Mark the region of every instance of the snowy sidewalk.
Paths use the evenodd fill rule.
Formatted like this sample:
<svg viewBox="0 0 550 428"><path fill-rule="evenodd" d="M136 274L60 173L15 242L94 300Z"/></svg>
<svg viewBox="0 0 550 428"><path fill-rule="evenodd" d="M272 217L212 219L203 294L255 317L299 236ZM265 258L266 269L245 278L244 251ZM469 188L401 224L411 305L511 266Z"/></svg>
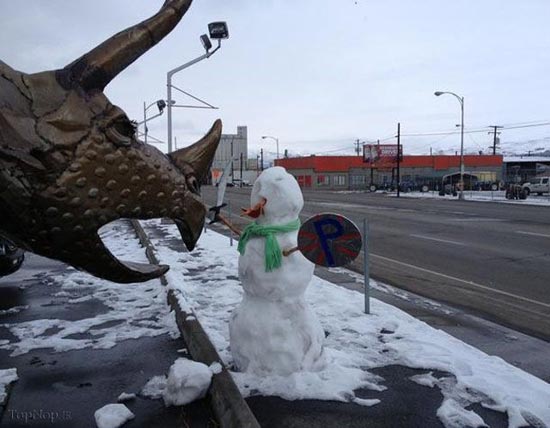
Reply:
<svg viewBox="0 0 550 428"><path fill-rule="evenodd" d="M205 427L217 426L207 400L198 400L185 407L166 407L161 399L152 399L143 392L144 387L153 377L166 374L175 360L187 355L172 312L166 303L166 290L157 279L137 284L118 284L96 278L57 262L28 253L23 267L15 274L0 279L0 404L4 392L9 392L3 413L0 405L0 427L95 427L94 413L105 405L117 403L119 395L126 393L124 405L136 416L123 427L174 427L178 426ZM102 235L113 252L123 259L147 263L145 253L128 222L121 221L109 225L102 230ZM19 380L11 382L14 372Z"/></svg>
<svg viewBox="0 0 550 428"><path fill-rule="evenodd" d="M328 364L319 372L296 373L287 377L277 376L263 377L233 372L234 378L263 427L304 426L393 426L443 426L447 427L510 426L550 427L550 385L496 357L490 356L410 316L396 308L374 299L371 304L372 315L363 314L363 294L334 285L315 276L306 295L326 331L325 351ZM171 286L179 288L186 297L225 363L231 368L232 361L229 345L228 318L241 299L242 292L237 276L237 246L230 247L228 238L210 230L202 236L195 252L183 253L173 245L178 235L176 227L153 221L144 224L145 229L160 229L167 238L164 243L153 240L161 262L171 265L167 278Z"/></svg>

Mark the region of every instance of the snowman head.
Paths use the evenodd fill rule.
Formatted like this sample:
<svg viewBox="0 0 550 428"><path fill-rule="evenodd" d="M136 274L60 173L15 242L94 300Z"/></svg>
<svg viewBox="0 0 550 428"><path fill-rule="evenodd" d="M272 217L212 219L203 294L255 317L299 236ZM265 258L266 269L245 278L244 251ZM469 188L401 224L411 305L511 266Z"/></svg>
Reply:
<svg viewBox="0 0 550 428"><path fill-rule="evenodd" d="M275 225L289 223L297 218L304 204L302 193L296 180L292 175L288 174L283 167L273 167L263 171L254 184L251 195L251 209L245 211L245 213L255 218L258 224L266 225L271 224Z"/></svg>

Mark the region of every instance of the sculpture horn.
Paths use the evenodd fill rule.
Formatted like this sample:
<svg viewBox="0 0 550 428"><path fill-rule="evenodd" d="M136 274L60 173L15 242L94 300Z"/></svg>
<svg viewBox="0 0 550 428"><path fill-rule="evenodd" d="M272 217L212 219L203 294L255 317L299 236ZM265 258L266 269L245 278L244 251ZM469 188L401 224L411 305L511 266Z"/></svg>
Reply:
<svg viewBox="0 0 550 428"><path fill-rule="evenodd" d="M112 79L163 38L176 26L191 5L192 0L166 0L160 10L152 17L134 26L128 28L113 36L58 72L58 80L64 86L69 88L79 84L85 91L102 91Z"/></svg>
<svg viewBox="0 0 550 428"><path fill-rule="evenodd" d="M208 172L221 137L222 123L218 118L206 135L200 140L192 145L173 152L168 155L174 163L183 173L192 172L198 181L202 182ZM186 171L190 166L193 171Z"/></svg>

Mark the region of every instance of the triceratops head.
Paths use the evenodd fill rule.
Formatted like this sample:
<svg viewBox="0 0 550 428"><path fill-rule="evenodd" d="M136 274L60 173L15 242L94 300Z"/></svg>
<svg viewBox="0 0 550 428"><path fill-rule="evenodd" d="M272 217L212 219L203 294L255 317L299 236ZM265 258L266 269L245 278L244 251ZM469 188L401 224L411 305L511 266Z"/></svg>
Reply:
<svg viewBox="0 0 550 428"><path fill-rule="evenodd" d="M221 122L217 121L205 137L190 147L166 155L137 139L135 125L120 108L110 103L102 91L113 78L172 30L190 6L191 0L167 0L159 12L149 19L110 38L63 69L32 74L21 73L0 62L0 234L5 235L23 248L44 256L58 259L96 276L118 282L135 282L148 280L166 272L168 266L155 266L120 261L110 253L98 236L98 228L119 218L135 218L144 219L166 217L174 220L187 247L193 249L203 227L205 209L200 199L198 184L207 173L221 135Z"/></svg>

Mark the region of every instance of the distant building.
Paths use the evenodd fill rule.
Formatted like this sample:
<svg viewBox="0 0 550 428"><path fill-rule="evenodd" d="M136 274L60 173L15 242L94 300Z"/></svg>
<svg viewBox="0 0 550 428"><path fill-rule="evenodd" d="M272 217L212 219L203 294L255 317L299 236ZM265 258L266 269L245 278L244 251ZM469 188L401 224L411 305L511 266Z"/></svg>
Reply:
<svg viewBox="0 0 550 428"><path fill-rule="evenodd" d="M285 167L289 173L295 176L301 187L313 189L342 190L355 190L366 189L372 184L381 187L396 185L397 179L396 166L373 167L368 163L363 162L363 158L359 156L313 156L308 157L286 158L275 160L276 165ZM400 163L400 182L411 182L419 186L426 185L433 189L440 184L443 176L460 171L460 156L435 155L431 156L409 156L405 155ZM488 181L495 182L503 179L503 155L464 155L465 171L478 176L480 181Z"/></svg>
<svg viewBox="0 0 550 428"><path fill-rule="evenodd" d="M237 126L237 134L222 134L218 148L215 154L212 166L213 169L223 169L232 157L234 161L234 169L239 169L241 156L242 153L243 165L243 169L246 169L248 158L247 126Z"/></svg>
<svg viewBox="0 0 550 428"><path fill-rule="evenodd" d="M550 157L540 156L505 156L504 161L503 176L505 181L510 182L524 182L529 181L535 177L540 176L550 176Z"/></svg>
<svg viewBox="0 0 550 428"><path fill-rule="evenodd" d="M245 179L248 162L248 149L247 126L237 126L237 134L222 134L218 148L215 154L212 166L212 181L216 183L228 163L233 157L233 166L232 170L233 176L229 181L240 178ZM241 169L243 172L243 177L241 177Z"/></svg>

